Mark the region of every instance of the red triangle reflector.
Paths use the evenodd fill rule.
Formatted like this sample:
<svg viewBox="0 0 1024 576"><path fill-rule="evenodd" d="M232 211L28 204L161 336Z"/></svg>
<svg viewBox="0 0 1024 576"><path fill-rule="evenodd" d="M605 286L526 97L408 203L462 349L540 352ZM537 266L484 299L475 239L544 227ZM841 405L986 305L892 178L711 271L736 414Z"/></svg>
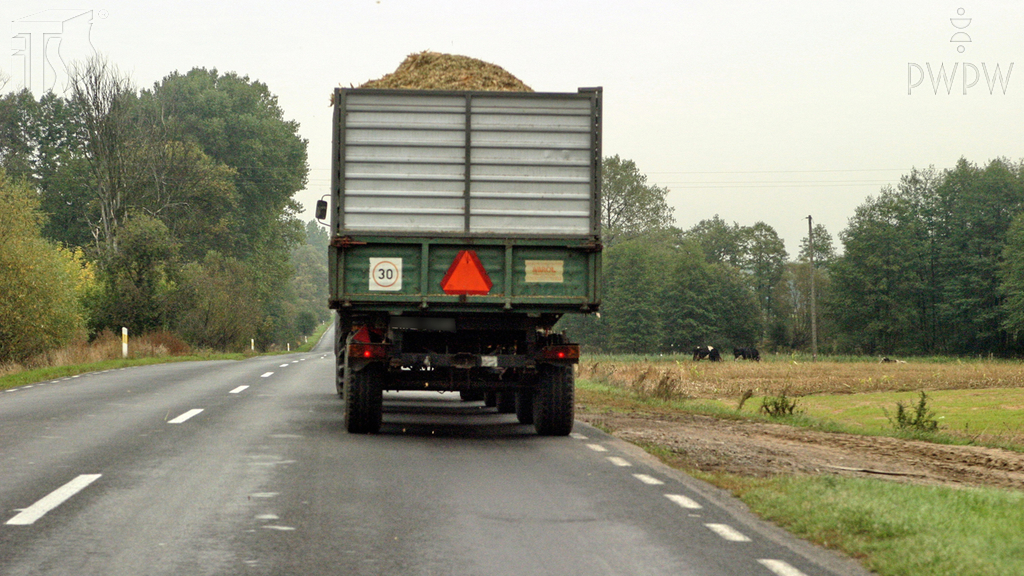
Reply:
<svg viewBox="0 0 1024 576"><path fill-rule="evenodd" d="M493 285L475 251L465 250L458 253L441 282L441 288L446 294L459 295L465 294L470 295L484 295L488 294Z"/></svg>

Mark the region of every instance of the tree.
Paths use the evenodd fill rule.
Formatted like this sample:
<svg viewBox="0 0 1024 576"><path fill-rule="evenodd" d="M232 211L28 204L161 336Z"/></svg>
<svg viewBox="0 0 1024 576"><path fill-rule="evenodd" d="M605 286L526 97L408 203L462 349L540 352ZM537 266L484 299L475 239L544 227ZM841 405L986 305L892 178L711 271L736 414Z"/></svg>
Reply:
<svg viewBox="0 0 1024 576"><path fill-rule="evenodd" d="M38 197L26 182L10 180L4 170L0 168L0 362L19 362L46 351L63 346L84 335L84 320L77 292L81 269L73 254L46 241L40 235L43 217L39 210Z"/></svg>
<svg viewBox="0 0 1024 576"><path fill-rule="evenodd" d="M255 288L249 277L250 273L245 264L234 258L212 251L204 257L203 261L186 264L182 270L180 288L175 296L175 305L179 312L176 316L175 327L186 340L195 344L220 350L231 349L239 350L247 347L250 338L255 338L261 321L261 314L257 307L245 304L255 300Z"/></svg>
<svg viewBox="0 0 1024 576"><path fill-rule="evenodd" d="M739 267L745 259L744 232L738 223L728 224L716 214L711 220L703 220L685 232L684 237L695 241L700 247L708 263L725 263Z"/></svg>
<svg viewBox="0 0 1024 576"><path fill-rule="evenodd" d="M133 155L139 148L139 142L146 132L140 132L132 117L136 91L129 78L103 57L97 56L72 68L70 75L71 99L78 112L82 127L82 134L89 173L96 221L91 223L98 253L110 254L117 251L116 239L119 225L129 209L129 196L137 186L141 175L133 166Z"/></svg>
<svg viewBox="0 0 1024 576"><path fill-rule="evenodd" d="M178 265L177 258L178 245L163 222L144 213L136 213L125 219L119 230L117 239L118 249L102 260L101 277L104 289L98 308L95 327L97 331L106 328L118 330L122 326L137 334L168 328L171 323L171 305Z"/></svg>
<svg viewBox="0 0 1024 576"><path fill-rule="evenodd" d="M602 232L604 243L610 245L619 241L670 228L675 223L672 215L673 209L666 203L667 188L647 184L647 176L641 173L633 161L622 159L616 155L604 159L602 165Z"/></svg>
<svg viewBox="0 0 1024 576"><path fill-rule="evenodd" d="M294 233L294 215L301 209L292 196L306 185L307 172L307 141L298 135L298 123L286 120L276 98L265 84L234 73L221 74L216 70L195 68L185 74L175 73L168 75L151 90L144 92L143 98L159 109L159 114L166 119L166 129L176 139L191 140L199 145L204 154L234 170L233 180L238 197L238 211L231 225L231 232L236 241L233 254L243 256L262 235L288 236ZM294 243L299 239L291 236L288 243Z"/></svg>
<svg viewBox="0 0 1024 576"><path fill-rule="evenodd" d="M648 236L624 241L605 250L604 287L604 300L602 306L602 322L608 333L605 345L609 351L629 353L652 353L660 350L664 341L663 329L666 290L672 265L672 246L663 240L655 241Z"/></svg>
<svg viewBox="0 0 1024 576"><path fill-rule="evenodd" d="M827 268L836 258L836 253L833 243L832 237L823 224L815 224L813 227L813 252L815 267L817 269ZM811 238L806 236L801 239L800 250L798 257L798 262L809 262L811 255Z"/></svg>

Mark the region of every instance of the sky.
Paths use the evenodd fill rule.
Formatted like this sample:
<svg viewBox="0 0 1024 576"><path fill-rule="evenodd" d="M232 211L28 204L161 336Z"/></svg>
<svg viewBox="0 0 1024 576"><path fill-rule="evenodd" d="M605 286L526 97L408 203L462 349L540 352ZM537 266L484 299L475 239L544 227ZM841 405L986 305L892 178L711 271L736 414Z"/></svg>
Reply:
<svg viewBox="0 0 1024 576"><path fill-rule="evenodd" d="M951 169L961 157L981 166L996 158L1024 160L1024 2L963 0L819 2L587 0L493 1L340 0L320 2L250 0L246 2L101 0L94 6L81 1L5 0L0 6L0 23L10 26L10 58L0 57L0 70L11 78L3 92L26 86L63 93L67 64L100 52L145 89L172 72L202 67L235 72L266 84L309 144L309 184L296 197L307 209L299 218L309 221L315 201L329 192L331 93L335 86L355 86L393 71L407 55L425 50L466 55L501 66L537 91L574 92L580 87L604 87L603 153L633 160L649 182L666 188L678 227L685 229L716 215L746 227L762 220L776 229L794 258L807 231L807 216L828 229L835 243L858 205L915 168Z"/></svg>

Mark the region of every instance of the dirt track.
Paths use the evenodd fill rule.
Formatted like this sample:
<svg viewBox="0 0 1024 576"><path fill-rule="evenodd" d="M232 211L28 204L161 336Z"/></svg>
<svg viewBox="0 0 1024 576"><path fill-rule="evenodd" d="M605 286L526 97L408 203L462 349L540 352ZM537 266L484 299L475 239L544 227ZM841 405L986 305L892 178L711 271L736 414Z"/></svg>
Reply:
<svg viewBox="0 0 1024 576"><path fill-rule="evenodd" d="M1005 450L972 446L952 446L891 438L819 432L784 425L719 419L693 415L590 412L582 406L577 413L578 419L611 431L618 437L631 442L660 444L677 452L683 464L697 469L760 476L782 473L827 474L880 478L897 481L958 486L989 486L1024 490L1024 454Z"/></svg>

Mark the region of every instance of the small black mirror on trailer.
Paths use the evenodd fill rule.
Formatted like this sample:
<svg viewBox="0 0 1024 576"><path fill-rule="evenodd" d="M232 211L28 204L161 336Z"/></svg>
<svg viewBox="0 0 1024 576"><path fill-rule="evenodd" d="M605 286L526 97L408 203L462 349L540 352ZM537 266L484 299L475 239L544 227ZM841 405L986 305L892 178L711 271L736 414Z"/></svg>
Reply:
<svg viewBox="0 0 1024 576"><path fill-rule="evenodd" d="M317 201L315 211L315 216L317 220L323 220L327 217L328 209L328 202L323 199Z"/></svg>

